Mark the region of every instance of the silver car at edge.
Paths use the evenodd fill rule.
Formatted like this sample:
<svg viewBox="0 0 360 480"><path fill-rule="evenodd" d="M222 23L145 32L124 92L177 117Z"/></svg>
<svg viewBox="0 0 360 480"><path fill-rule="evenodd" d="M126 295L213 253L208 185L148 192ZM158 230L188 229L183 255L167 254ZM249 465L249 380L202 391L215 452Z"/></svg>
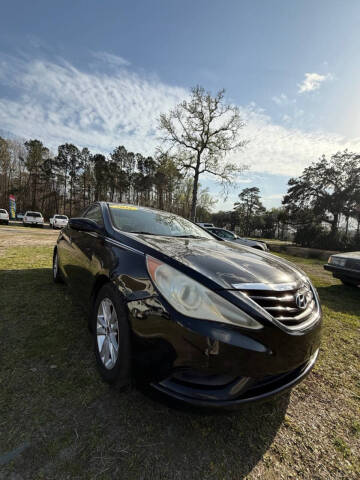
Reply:
<svg viewBox="0 0 360 480"><path fill-rule="evenodd" d="M257 241L237 236L236 234L228 230L222 228L214 227L205 229L217 236L225 240L230 241L258 249L264 251L269 251L267 244L265 242Z"/></svg>

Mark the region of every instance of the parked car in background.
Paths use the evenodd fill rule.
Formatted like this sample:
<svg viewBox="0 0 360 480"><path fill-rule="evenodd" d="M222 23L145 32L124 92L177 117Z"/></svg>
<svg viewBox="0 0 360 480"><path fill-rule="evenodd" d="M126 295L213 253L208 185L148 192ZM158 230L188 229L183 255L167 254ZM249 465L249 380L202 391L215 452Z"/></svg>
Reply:
<svg viewBox="0 0 360 480"><path fill-rule="evenodd" d="M68 223L69 218L65 215L56 214L51 218L50 219L50 226L54 229L58 228L60 229L66 227Z"/></svg>
<svg viewBox="0 0 360 480"><path fill-rule="evenodd" d="M197 225L203 228L206 228L213 227L215 226L211 223L207 223L197 222Z"/></svg>
<svg viewBox="0 0 360 480"><path fill-rule="evenodd" d="M20 212L19 211L16 215L16 219L19 220L23 220L24 216L24 213Z"/></svg>
<svg viewBox="0 0 360 480"><path fill-rule="evenodd" d="M269 250L267 245L265 242L257 241L240 237L228 230L220 228L214 227L212 228L207 228L207 230L219 237L225 240L234 242L240 244L255 248L260 250L267 251Z"/></svg>
<svg viewBox="0 0 360 480"><path fill-rule="evenodd" d="M248 249L238 243L222 241L188 220L171 213L131 205L99 202L89 205L80 218L71 218L67 227L61 230L53 254L53 277L55 282L65 281L90 312L90 328L93 334L95 357L99 372L104 380L122 387L129 384L133 375L162 393L191 404L214 407L228 407L265 398L290 388L303 379L315 364L319 349L321 322L321 309L318 296L308 277L296 266L281 258Z"/></svg>
<svg viewBox="0 0 360 480"><path fill-rule="evenodd" d="M354 286L360 285L360 251L356 252L352 252L335 254L330 256L328 260L327 264L324 265L324 269L332 272L333 276L341 280L343 284L347 285Z"/></svg>
<svg viewBox="0 0 360 480"><path fill-rule="evenodd" d="M23 218L23 225L26 226L30 226L34 225L36 226L43 227L44 223L44 219L41 213L40 212L32 211L26 211L26 212Z"/></svg>
<svg viewBox="0 0 360 480"><path fill-rule="evenodd" d="M0 209L0 223L7 224L9 223L9 215L8 211L4 209Z"/></svg>

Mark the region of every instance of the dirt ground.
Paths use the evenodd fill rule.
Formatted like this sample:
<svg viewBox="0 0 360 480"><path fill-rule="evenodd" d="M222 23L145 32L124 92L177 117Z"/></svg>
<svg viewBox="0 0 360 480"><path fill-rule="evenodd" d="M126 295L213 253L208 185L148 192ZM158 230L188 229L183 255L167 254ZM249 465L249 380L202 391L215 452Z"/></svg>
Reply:
<svg viewBox="0 0 360 480"><path fill-rule="evenodd" d="M0 255L2 249L4 252L6 248L18 246L23 246L34 245L41 246L54 245L58 236L59 232L58 230L54 230L47 228L42 229L34 227L13 226L11 224L7 226L0 224Z"/></svg>

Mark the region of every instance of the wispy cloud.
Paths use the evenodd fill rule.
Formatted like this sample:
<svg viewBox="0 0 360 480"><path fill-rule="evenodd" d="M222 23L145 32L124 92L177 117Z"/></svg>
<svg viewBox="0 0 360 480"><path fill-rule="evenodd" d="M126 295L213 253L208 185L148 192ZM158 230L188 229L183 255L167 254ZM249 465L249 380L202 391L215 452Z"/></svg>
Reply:
<svg viewBox="0 0 360 480"><path fill-rule="evenodd" d="M305 73L305 77L302 83L298 84L299 88L298 93L312 92L310 91L318 90L322 84L326 81L330 80L333 78L332 74L320 75L322 74L314 73Z"/></svg>
<svg viewBox="0 0 360 480"><path fill-rule="evenodd" d="M0 82L5 88L0 95L0 128L24 138L40 138L53 149L63 142L72 142L81 147L86 146L95 151L109 152L118 145L124 145L130 150L152 155L158 142L156 127L159 114L167 111L190 94L187 89L168 85L155 78L137 74L121 62L108 73L99 72L98 67L84 71L64 61L55 63L43 60L32 60L0 55ZM345 148L360 151L360 138L349 140L337 135L323 132L305 132L299 129L278 125L260 108L252 104L239 109L247 124L242 133L244 138L251 141L245 149L231 157L235 160L249 165L252 171L286 175L298 175L304 167L323 154L330 154Z"/></svg>
<svg viewBox="0 0 360 480"><path fill-rule="evenodd" d="M304 168L324 154L329 155L346 148L355 151L360 151L360 138L347 139L340 135L321 131L305 132L299 129L275 124L269 116L253 107L240 108L247 125L243 133L249 141L247 148L232 157L240 158L247 163L252 171L293 176L299 175Z"/></svg>
<svg viewBox="0 0 360 480"><path fill-rule="evenodd" d="M87 73L64 61L56 64L42 60L26 61L12 57L0 56L0 82L12 91L6 98L0 96L0 127L23 137L40 137L53 148L66 140L96 150L109 151L117 145L124 144L129 149L151 154L157 144L156 133L156 126L159 113L168 110L189 94L185 89L169 86L157 80L143 78L123 67L110 75L96 71Z"/></svg>
<svg viewBox="0 0 360 480"><path fill-rule="evenodd" d="M296 99L290 99L286 94L282 93L279 95L273 96L272 99L277 105L282 106L288 106L296 103Z"/></svg>
<svg viewBox="0 0 360 480"><path fill-rule="evenodd" d="M105 52L94 52L93 55L95 58L101 61L109 64L113 66L118 67L129 66L130 62L123 58L123 57Z"/></svg>

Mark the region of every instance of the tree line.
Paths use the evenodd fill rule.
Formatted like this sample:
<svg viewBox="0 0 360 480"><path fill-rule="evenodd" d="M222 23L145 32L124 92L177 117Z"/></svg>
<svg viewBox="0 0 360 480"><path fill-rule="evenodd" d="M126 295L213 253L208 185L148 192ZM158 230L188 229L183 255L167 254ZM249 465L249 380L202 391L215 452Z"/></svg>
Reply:
<svg viewBox="0 0 360 480"><path fill-rule="evenodd" d="M186 217L190 217L193 186L192 178L181 172L174 158L163 153L153 157L131 152L123 146L116 147L110 154L92 153L86 148L81 149L70 143L59 145L56 155L38 139L23 141L0 138L0 208L7 208L9 194L15 194L18 211L39 210L47 217L59 212L70 216L78 215L89 203L98 200L131 203L154 207L177 213ZM197 206L197 215L210 211L214 201L207 190L200 187Z"/></svg>
<svg viewBox="0 0 360 480"><path fill-rule="evenodd" d="M226 225L232 230L236 229L243 236L261 236L266 238L290 239L301 246L325 249L360 249L360 154L345 150L328 157L324 155L305 169L299 177L289 179L287 192L283 198L281 207L268 210L262 205L259 187L244 188L238 196L239 200L235 203L233 211L213 213L212 218L215 223Z"/></svg>

